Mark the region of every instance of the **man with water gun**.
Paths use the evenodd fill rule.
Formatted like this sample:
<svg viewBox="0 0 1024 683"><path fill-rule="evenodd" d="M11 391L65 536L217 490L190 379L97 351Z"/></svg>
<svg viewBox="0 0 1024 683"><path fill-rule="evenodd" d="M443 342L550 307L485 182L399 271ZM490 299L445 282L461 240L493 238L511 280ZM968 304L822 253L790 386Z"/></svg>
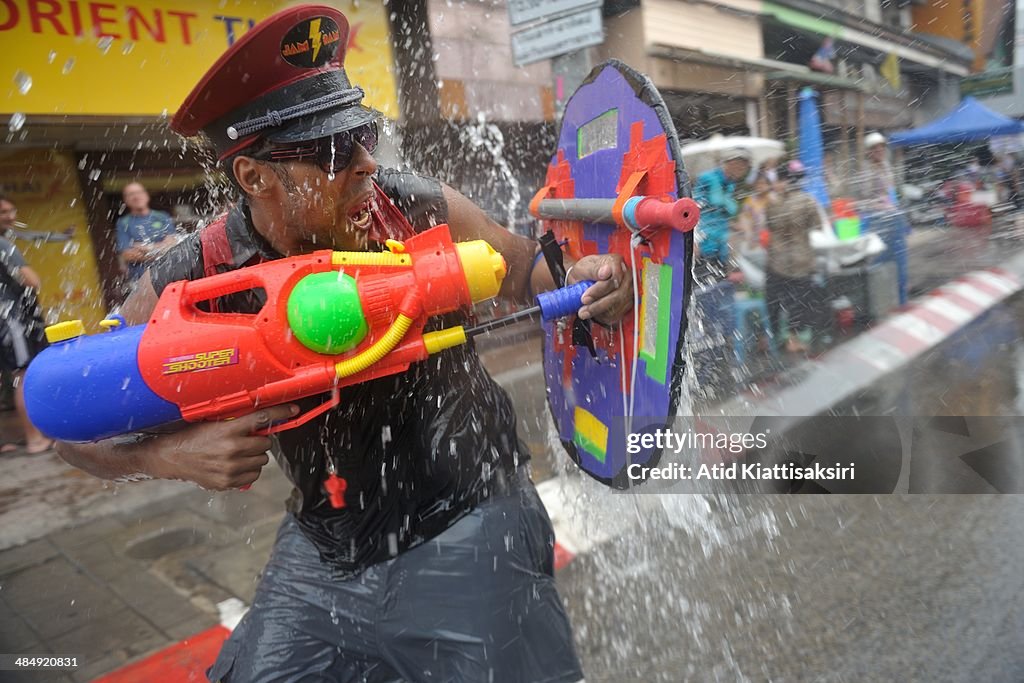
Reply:
<svg viewBox="0 0 1024 683"><path fill-rule="evenodd" d="M553 532L527 473L528 454L516 435L516 419L509 396L486 374L471 346L460 346L413 365L409 371L342 388L340 405L297 429L281 432L273 453L295 486L287 514L252 605L207 675L214 681L316 680L333 681L575 681L582 678L568 621L553 582ZM341 11L325 6L305 5L284 10L251 29L214 64L175 115L171 128L186 136L204 133L242 197L224 217L178 244L146 272L120 312L129 324L145 323L166 286L317 249L372 250L438 223L448 223L455 242L483 238L503 256L508 267L500 295L519 300L555 286L534 242L505 231L463 196L432 179L378 168L371 154L377 142L376 113L360 104L364 91L349 83L343 64L349 24ZM194 423L178 432L125 441L60 445L59 452L70 463L106 479L141 476L189 480L216 491L244 487L257 480L273 441L254 432L299 413L299 405L279 405L229 421ZM568 281L596 280L583 298L579 316L614 324L632 306L632 283L619 256L586 256L572 265ZM220 311L252 313L261 306L258 291L218 299ZM334 506L323 484L334 473L344 473L343 506Z"/></svg>

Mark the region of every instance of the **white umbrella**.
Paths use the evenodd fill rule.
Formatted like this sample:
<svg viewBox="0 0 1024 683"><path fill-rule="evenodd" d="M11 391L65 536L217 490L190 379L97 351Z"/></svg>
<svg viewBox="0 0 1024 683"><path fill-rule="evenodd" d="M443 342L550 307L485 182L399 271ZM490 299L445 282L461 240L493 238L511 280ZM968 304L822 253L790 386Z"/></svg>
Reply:
<svg viewBox="0 0 1024 683"><path fill-rule="evenodd" d="M719 165L721 152L738 147L746 149L751 155L752 170L756 170L764 161L780 158L786 154L783 143L772 139L744 136L729 136L715 135L705 141L682 143L680 151L687 173L692 178Z"/></svg>

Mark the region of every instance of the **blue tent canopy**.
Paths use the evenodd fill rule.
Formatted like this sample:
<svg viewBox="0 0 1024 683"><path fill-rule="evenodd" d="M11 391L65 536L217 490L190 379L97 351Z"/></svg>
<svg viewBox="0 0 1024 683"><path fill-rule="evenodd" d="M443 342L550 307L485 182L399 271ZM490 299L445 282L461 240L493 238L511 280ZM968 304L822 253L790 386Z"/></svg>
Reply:
<svg viewBox="0 0 1024 683"><path fill-rule="evenodd" d="M889 141L893 146L902 146L932 144L949 144L982 141L995 136L1010 135L1024 132L1024 123L997 113L987 108L972 97L965 97L953 111L918 128L898 131L891 134Z"/></svg>

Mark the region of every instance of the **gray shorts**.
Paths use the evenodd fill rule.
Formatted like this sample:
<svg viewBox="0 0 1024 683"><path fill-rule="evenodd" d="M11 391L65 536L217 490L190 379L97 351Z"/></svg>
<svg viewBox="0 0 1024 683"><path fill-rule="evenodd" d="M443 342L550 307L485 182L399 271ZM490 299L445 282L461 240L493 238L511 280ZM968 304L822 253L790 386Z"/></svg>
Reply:
<svg viewBox="0 0 1024 683"><path fill-rule="evenodd" d="M490 498L439 536L384 563L374 565L350 580L332 580L330 571L291 515L285 518L251 608L226 643L208 675L210 681L226 683L325 681L337 682L532 683L579 681L583 676L574 647L570 625L553 581L553 529L533 486L526 478L507 495Z"/></svg>

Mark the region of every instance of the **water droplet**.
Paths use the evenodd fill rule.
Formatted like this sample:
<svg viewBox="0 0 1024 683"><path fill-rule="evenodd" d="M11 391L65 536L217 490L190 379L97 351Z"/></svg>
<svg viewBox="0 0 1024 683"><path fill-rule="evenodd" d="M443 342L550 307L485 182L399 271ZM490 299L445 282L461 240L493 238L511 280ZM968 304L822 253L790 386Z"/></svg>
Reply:
<svg viewBox="0 0 1024 683"><path fill-rule="evenodd" d="M8 125L10 132L18 132L24 126L26 119L25 114L18 112L11 115Z"/></svg>
<svg viewBox="0 0 1024 683"><path fill-rule="evenodd" d="M125 41L125 42L122 48L122 54L127 55L131 53L135 47L135 43L132 41Z"/></svg>
<svg viewBox="0 0 1024 683"><path fill-rule="evenodd" d="M75 66L75 57L69 57L65 62L62 68L62 75L68 75Z"/></svg>
<svg viewBox="0 0 1024 683"><path fill-rule="evenodd" d="M53 64L55 60L57 55L56 51L51 50L48 54L48 62L49 64Z"/></svg>
<svg viewBox="0 0 1024 683"><path fill-rule="evenodd" d="M111 47L114 39L110 36L102 36L97 42L97 46L104 55L108 53Z"/></svg>
<svg viewBox="0 0 1024 683"><path fill-rule="evenodd" d="M101 169L93 169L89 172L88 176L91 181L95 181L99 179L101 175Z"/></svg>
<svg viewBox="0 0 1024 683"><path fill-rule="evenodd" d="M19 93L25 95L31 90L33 83L31 76L20 70L15 72L14 81L17 84Z"/></svg>

